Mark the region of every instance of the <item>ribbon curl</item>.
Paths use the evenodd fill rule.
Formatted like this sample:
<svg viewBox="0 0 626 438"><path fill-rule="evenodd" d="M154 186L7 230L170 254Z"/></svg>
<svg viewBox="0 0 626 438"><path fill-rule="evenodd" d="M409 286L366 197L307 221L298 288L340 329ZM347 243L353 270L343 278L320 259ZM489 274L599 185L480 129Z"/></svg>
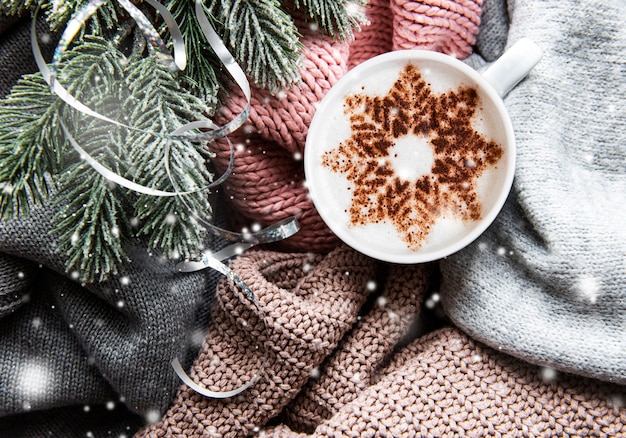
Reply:
<svg viewBox="0 0 626 438"><path fill-rule="evenodd" d="M225 137L230 147L230 157L229 166L220 177L210 184L188 191L164 191L141 185L125 178L102 165L78 144L65 124L61 120L61 127L70 144L93 169L107 179L120 186L142 194L165 197L182 196L212 189L223 183L231 173L234 165L235 150L227 135L242 126L249 116L251 92L250 85L244 72L211 25L200 0L195 0L195 11L199 25L210 46L243 92L247 102L242 111L226 124L219 126L209 119L192 121L167 134L149 131L120 122L93 110L78 100L55 78L63 55L68 49L76 35L90 17L104 4L107 0L91 0L70 20L55 49L50 68L45 62L38 41L35 23L38 9L33 20L31 32L31 42L34 58L44 79L50 87L52 92L77 111L117 126L140 131L152 136L165 137L169 140L209 141ZM173 39L174 57L168 51L166 45L154 27L143 13L128 0L117 0L136 22L152 49L170 69L184 69L186 65L185 47L180 28L166 7L154 0L145 1L157 9L163 18ZM199 218L211 233L232 241L263 243L275 242L289 237L300 228L294 218L289 228L277 227L286 233L275 232L275 226L269 234L258 234L236 233L215 226L206 220ZM208 130L199 134L187 135L187 131Z"/></svg>
<svg viewBox="0 0 626 438"><path fill-rule="evenodd" d="M209 119L192 121L169 133L152 132L117 121L88 107L73 96L56 78L63 55L86 22L107 0L91 0L69 21L55 49L50 67L44 60L36 33L36 20L39 8L35 11L31 31L31 44L34 57L41 74L53 93L75 110L113 125L159 137L164 137L171 141L185 141L203 142L225 137L243 125L249 116L251 95L250 85L244 72L211 25L200 0L195 0L195 12L198 23L208 43L242 91L247 101L243 110L226 124L219 126ZM207 268L211 268L230 278L246 295L257 306L255 294L245 282L222 261L232 257L255 245L283 240L298 232L300 227L294 216L275 223L255 233L238 233L220 228L200 218L211 232L228 240L238 242L216 253L202 252L200 261L183 261L176 266L178 272L192 272ZM184 70L187 63L185 45L180 28L167 8L155 0L145 0L160 13L172 37L174 53L172 57L160 35L143 12L128 0L117 0L120 5L136 23L145 37L150 49L171 71ZM210 185L190 191L163 191L138 184L106 168L79 145L64 122L59 118L61 128L69 143L94 170L113 183L139 193L164 197L179 196L184 203L183 196L213 188L224 182L232 171L235 153L232 143L228 141L230 148L230 161L227 170ZM172 367L181 380L197 392L211 398L226 398L235 396L249 388L259 377L260 369L248 383L232 391L221 392L209 390L192 381L182 368L176 357L172 362ZM166 168L170 181L174 184L166 154ZM201 131L191 135L188 131Z"/></svg>

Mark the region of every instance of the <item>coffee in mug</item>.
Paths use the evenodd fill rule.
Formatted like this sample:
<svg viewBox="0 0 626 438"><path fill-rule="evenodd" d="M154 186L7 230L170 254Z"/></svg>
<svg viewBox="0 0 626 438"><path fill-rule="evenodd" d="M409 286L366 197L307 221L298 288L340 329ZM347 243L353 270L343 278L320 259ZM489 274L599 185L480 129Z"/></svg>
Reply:
<svg viewBox="0 0 626 438"><path fill-rule="evenodd" d="M354 68L333 86L318 108L310 127L305 150L305 173L310 195L322 218L345 243L370 256L391 262L414 263L436 260L459 250L478 237L495 218L510 191L515 165L515 144L512 126L501 97L524 76L539 60L541 53L533 43L525 40L508 52L482 76L461 61L440 53L414 50L393 52L378 56Z"/></svg>

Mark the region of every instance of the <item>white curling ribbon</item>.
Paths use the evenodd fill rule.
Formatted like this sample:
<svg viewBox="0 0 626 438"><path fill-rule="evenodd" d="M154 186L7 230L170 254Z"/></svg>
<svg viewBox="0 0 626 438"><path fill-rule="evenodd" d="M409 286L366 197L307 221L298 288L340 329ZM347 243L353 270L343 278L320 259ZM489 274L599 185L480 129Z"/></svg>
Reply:
<svg viewBox="0 0 626 438"><path fill-rule="evenodd" d="M204 11L202 1L200 0L195 0L195 7L196 17L207 40L216 54L240 87L244 93L249 102L251 95L250 86L245 74L223 42L210 23Z"/></svg>
<svg viewBox="0 0 626 438"><path fill-rule="evenodd" d="M185 372L182 367L178 358L172 360L171 364L178 377L188 386L196 392L207 397L219 399L231 398L240 394L250 387L261 377L259 372L256 373L249 382L231 391L212 391L194 382Z"/></svg>
<svg viewBox="0 0 626 438"><path fill-rule="evenodd" d="M241 277L220 260L219 260L211 254L207 253L202 255L202 262L205 267L209 267L228 277L235 285L241 289L258 309L258 305L254 293ZM177 268L181 266L182 264L178 264Z"/></svg>
<svg viewBox="0 0 626 438"><path fill-rule="evenodd" d="M196 2L197 19L208 42L246 97L246 105L242 112L225 125L219 126L208 120L191 122L183 127L182 131L186 132L195 129L208 128L210 132L202 132L198 134L181 136L174 133L158 133L135 127L113 119L89 108L69 93L67 89L56 80L56 73L61 59L78 32L89 18L103 5L106 0L92 0L75 14L66 27L55 50L50 68L46 63L41 52L36 31L36 18L40 9L36 10L31 29L31 44L34 58L45 81L56 95L73 108L87 115L115 125L157 137L165 137L174 140L209 141L223 137L239 128L248 119L250 104L250 86L245 73L237 63L210 24L200 2ZM118 0L119 3L137 23L138 27L144 34L150 46L169 67L175 67L182 70L186 67L186 52L180 28L167 8L155 0L145 0L157 9L165 21L174 43L174 58L169 53L162 39L144 14L128 0Z"/></svg>
<svg viewBox="0 0 626 438"><path fill-rule="evenodd" d="M168 177L174 188L176 193L181 195L186 194L191 194L211 189L220 185L230 176L234 167L235 150L234 146L228 137L224 136L229 146L229 163L226 170L222 174L222 175L211 183L203 187L190 191L184 192L177 189L176 185L171 173L171 169L169 163L169 141L166 146L165 161L165 167ZM212 129L217 127L213 122L209 120L197 121L186 124L173 131L173 135L180 135L185 133L185 131L202 128L208 128ZM188 206L182 197L181 201Z"/></svg>
<svg viewBox="0 0 626 438"><path fill-rule="evenodd" d="M224 256L217 257L218 260L223 260L241 254L244 250L261 243L269 243L279 241L290 237L299 231L300 227L296 217L289 217L281 220L260 231L251 233L238 233L218 227L203 217L199 213L195 213L194 218L203 223L206 229L212 233L225 239L239 243L223 249ZM220 184L225 181L230 174L234 165L234 153L231 153L228 169L216 180L206 188L211 188ZM177 193L185 193L179 191L169 165L169 145L167 145L167 150L165 156L165 167L168 178ZM194 269L187 267L179 270L182 272L191 272L203 269L209 266L205 265L194 265ZM179 200L190 210L192 210L183 196ZM228 138L229 137L225 137L232 151L234 147ZM197 263L195 262L183 262L186 263Z"/></svg>
<svg viewBox="0 0 626 438"><path fill-rule="evenodd" d="M235 243L237 244L230 245L215 253L208 251L203 252L201 260L197 261L186 261L178 263L176 266L176 271L186 273L199 271L213 266L207 261L214 259L220 261L228 259L240 254L244 251L255 245L251 243Z"/></svg>
<svg viewBox="0 0 626 438"><path fill-rule="evenodd" d="M209 120L194 121L184 125L169 134L156 133L131 126L110 118L91 109L75 98L56 79L57 69L63 55L76 35L88 19L103 5L105 0L92 0L70 20L55 50L51 69L47 66L40 49L36 33L36 19L39 7L36 11L31 30L31 43L34 57L44 79L55 94L71 107L87 115L118 126L171 140L180 139L206 141L226 136L230 148L230 161L226 172L214 182L205 187L187 192L158 190L135 183L108 169L80 147L63 121L59 119L62 130L70 144L93 169L107 179L118 185L142 194L154 196L179 196L194 193L221 184L231 173L234 163L234 148L227 135L240 127L247 119L250 111L251 89L245 73L237 63L209 22L200 0L196 0L195 7L196 16L207 41L245 95L246 104L243 110L229 122L222 126L218 126ZM256 233L235 233L206 222L209 230L225 238L239 242L213 254L205 251L200 262L182 262L177 265L179 272L191 272L207 268L211 268L230 278L258 308L256 297L248 285L233 271L221 261L235 256L256 244L273 242L287 238L299 231L299 225L295 217L284 219ZM142 12L127 0L118 0L120 4L136 22L154 52L171 68L185 69L186 63L185 47L180 29L175 20L166 8L155 0L145 0L159 11L169 29L174 45L174 58L170 55L158 33ZM204 396L221 399L233 397L245 391L257 381L264 364L248 383L232 391L212 391L192 381L182 368L176 357L171 363L174 370L181 380L195 391ZM194 136L182 135L190 130L206 129L210 130ZM169 152L166 156L166 167L170 181L174 182L169 169Z"/></svg>
<svg viewBox="0 0 626 438"><path fill-rule="evenodd" d="M156 136L164 136L160 133L156 133L133 127L113 119L95 111L88 107L71 95L67 89L56 80L56 73L62 57L77 34L89 18L103 5L106 0L93 0L77 12L67 25L55 49L50 68L46 64L41 51L36 34L36 18L40 9L36 10L31 29L31 44L35 61L44 79L56 95L73 108L87 115L118 126L147 133ZM155 52L159 53L162 59L170 65L186 65L186 59L175 61L167 51L165 44L144 14L127 0L118 0L120 4L137 22L138 26L146 36L148 42ZM182 35L169 11L164 13L160 8L161 16L168 16L165 24L175 24L170 30L171 35L180 36L179 47L182 40Z"/></svg>
<svg viewBox="0 0 626 438"><path fill-rule="evenodd" d="M154 0L145 0L150 4L161 14L171 34L174 45L175 53L174 58L170 55L162 38L148 19L137 7L128 0L118 0L119 3L135 21L152 49L157 52L165 63L175 66L178 70L183 70L186 65L186 57L182 35L179 26L167 8ZM89 18L104 4L106 0L92 0L87 5L77 12L67 25L54 52L51 67L53 77L56 72L62 56L66 51L78 32Z"/></svg>
<svg viewBox="0 0 626 438"><path fill-rule="evenodd" d="M182 71L186 68L187 59L186 54L185 46L181 30L174 18L167 8L156 0L146 0L146 2L153 6L161 15L169 31L173 41L174 57L174 62L178 69Z"/></svg>
<svg viewBox="0 0 626 438"><path fill-rule="evenodd" d="M288 217L277 222L257 232L251 233L236 233L216 227L220 232L221 236L232 241L240 241L238 243L228 246L217 252L206 251L201 254L201 260L197 261L187 261L181 262L176 265L176 270L184 273L194 272L208 268L216 269L225 275L230 275L229 269L220 263L222 261L239 255L244 251L258 244L276 242L290 237L299 231L300 227L296 217ZM216 261L221 264L215 264Z"/></svg>
<svg viewBox="0 0 626 438"><path fill-rule="evenodd" d="M238 287L242 290L248 299L260 310L256 297L253 292L243 279L221 261L232 256L229 247L217 253L213 254L207 253L203 254L202 261L198 262L201 270L206 267L210 267L226 276ZM174 370L180 379L193 390L207 397L221 399L233 397L240 394L249 388L258 380L267 361L266 358L250 381L242 386L230 391L213 391L194 382L185 372L182 367L178 358L174 358L171 363ZM187 262L177 265L178 269L185 272L191 272L191 270L184 270L191 267L193 262ZM253 245L245 244L236 244L231 247L239 246L243 250Z"/></svg>
<svg viewBox="0 0 626 438"><path fill-rule="evenodd" d="M222 129L210 120L193 121L178 128L169 135L138 129L110 118L91 109L75 98L56 79L56 72L61 58L80 29L91 16L103 5L105 0L92 0L73 17L68 24L55 50L52 63L50 69L43 58L36 34L36 22L37 10L31 27L31 43L35 59L44 79L56 95L73 108L87 115L118 126L140 131L150 135L192 140L198 138L204 140L208 137L217 138L222 135L203 133L194 137L182 135L189 131L199 129L209 129L213 131L218 131ZM137 23L151 46L157 53L166 54L160 58L165 61L182 69L186 66L186 60L185 49L181 31L174 18L164 6L153 0L145 0L159 11L167 25L174 41L175 58L169 55L161 38L142 12L127 0L118 0L120 4L131 16ZM121 176L103 166L93 157L80 147L65 125L61 123L63 131L73 148L78 151L91 167L107 179L121 186L139 193L155 196L172 196L187 195L208 190L224 182L232 171L234 164L234 148L229 139L230 153L230 159L228 168L217 180L205 186L189 191L163 191L140 185ZM249 91L249 85L244 75L244 89ZM226 56L225 60L229 63L233 56ZM241 74L237 77L241 81Z"/></svg>
<svg viewBox="0 0 626 438"><path fill-rule="evenodd" d="M209 44L237 84L243 92L246 99L246 105L242 112L225 125L221 126L216 133L221 137L226 135L238 129L248 118L250 108L251 92L250 85L245 73L236 61L219 36L212 27L204 11L203 5L201 0L195 0L195 7L196 17L201 28Z"/></svg>
<svg viewBox="0 0 626 438"><path fill-rule="evenodd" d="M183 70L186 65L186 59L175 61L168 51L164 42L157 31L147 17L132 3L128 0L117 0L120 5L124 8L137 24L139 29L141 30L150 46L163 63L167 65L172 71L179 70ZM170 15L168 10L160 4L147 0L147 2L157 9L163 17L164 13ZM169 20L165 20L168 27L173 23L174 29L178 30L178 35L182 35L178 26L174 19ZM180 64L184 68L179 68ZM169 32L172 33L171 27Z"/></svg>
<svg viewBox="0 0 626 438"><path fill-rule="evenodd" d="M59 63L62 56L66 51L70 43L87 20L90 17L103 5L106 0L92 0L84 7L76 13L68 23L61 37L53 55L51 66L51 74L53 78ZM31 39L35 34L35 23L39 10L38 6L33 19L33 28L31 34ZM43 61L43 56L38 56L35 52L35 59L41 58ZM38 46L36 39L34 46Z"/></svg>
<svg viewBox="0 0 626 438"><path fill-rule="evenodd" d="M53 56L52 69L49 68L44 59L38 41L36 30L36 21L39 9L36 10L33 19L31 29L31 46L34 58L43 78L55 94L69 105L79 111L107 122L120 126L125 126L125 125L90 109L72 96L55 78L58 61L67 48L68 42L67 40L71 41L87 19L100 7L104 0L99 0L91 2L78 12L68 24L55 51Z"/></svg>
<svg viewBox="0 0 626 438"><path fill-rule="evenodd" d="M82 148L71 134L63 121L59 117L59 123L66 138L70 144L93 169L108 180L120 186L139 193L153 196L168 197L188 195L213 188L224 182L231 172L235 159L231 159L228 169L215 181L203 187L189 191L164 191L147 187L129 180L110 170L101 164L92 156ZM234 158L234 147L231 156ZM168 174L169 176L169 167L167 167Z"/></svg>
<svg viewBox="0 0 626 438"><path fill-rule="evenodd" d="M270 243L282 240L292 236L300 230L300 225L295 217L290 217L280 220L265 228L257 232L249 233L238 233L218 227L196 213L194 217L202 223L208 231L225 239L239 243L232 245L221 250L219 255L213 254L214 257L221 261L235 256L240 254L245 250L260 243ZM234 147L227 135L226 138L231 151L228 169L216 180L204 188L209 189L224 182L231 173L234 166ZM200 262L184 262L178 265L180 272L192 272L210 267L205 264L197 264ZM185 192L179 191L169 165L169 143L165 155L165 167L168 178L176 191L174 193L185 194L189 194L194 192ZM179 200L190 210L192 210L183 196ZM178 129L175 133L182 133L187 125ZM203 257L208 255L211 253L203 253Z"/></svg>
<svg viewBox="0 0 626 438"><path fill-rule="evenodd" d="M240 127L248 117L251 93L250 86L245 74L212 27L203 9L200 1L196 1L196 12L198 21L209 43L245 95L247 103L243 111L221 128L209 119L189 122L168 134L155 133L133 127L117 121L92 110L73 97L54 77L63 54L80 29L106 0L92 0L70 20L56 48L50 69L43 58L36 34L36 11L31 30L31 42L34 56L42 75L55 94L76 110L93 117L118 126L136 130L155 136L163 136L170 139L198 139L207 140L225 137L230 147L230 158L228 167L222 175L210 184L188 191L164 191L141 185L125 178L102 165L79 145L66 126L61 122L62 129L69 143L93 169L107 179L122 187L147 195L168 197L187 195L211 189L223 183L231 173L234 166L235 149L226 135ZM237 233L217 227L202 218L198 217L212 233L229 240L254 244L275 242L291 236L299 230L299 225L295 219L289 219L287 223L280 221L262 232L249 234ZM186 66L185 48L180 29L172 15L164 6L154 0L145 0L160 12L169 29L174 42L174 63L181 69ZM156 51L163 52L165 47L153 26L147 20L140 10L126 0L119 0L121 4L138 23L148 41ZM194 137L185 135L189 130L208 129L209 133L202 133ZM166 167L169 178L173 182L168 162ZM170 55L166 60L172 60Z"/></svg>

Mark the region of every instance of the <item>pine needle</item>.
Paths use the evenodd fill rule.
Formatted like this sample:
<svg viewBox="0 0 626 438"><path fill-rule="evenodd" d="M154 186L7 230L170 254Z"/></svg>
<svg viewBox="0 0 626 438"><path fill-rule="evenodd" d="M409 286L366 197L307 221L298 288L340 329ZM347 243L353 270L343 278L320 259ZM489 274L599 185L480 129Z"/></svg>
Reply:
<svg viewBox="0 0 626 438"><path fill-rule="evenodd" d="M123 247L131 237L129 222L124 206L127 202L122 191L115 187L72 151L63 172L58 175L59 192L55 195L55 202L59 207L59 211L53 218L53 232L59 235L59 245L57 250L67 256L66 270L85 283L104 280L117 273L121 263L129 261ZM115 120L123 120L125 116L124 100L127 96L123 85L125 57L101 38L89 37L81 46L69 53L63 65L60 77L70 82L67 88L80 95L83 102L93 109ZM72 110L66 112L65 121L78 144L101 164L119 174L124 174L127 164L125 158L128 153L126 149L127 130L122 127L111 125L100 120Z"/></svg>
<svg viewBox="0 0 626 438"><path fill-rule="evenodd" d="M168 5L169 9L179 26L185 42L187 61L186 69L181 74L182 85L194 94L205 100L208 105L212 107L218 104L218 94L225 88L223 84L228 84L230 79L210 47L204 36L196 18L195 9L195 2L191 0L171 0ZM167 27L163 26L163 32Z"/></svg>
<svg viewBox="0 0 626 438"><path fill-rule="evenodd" d="M124 247L134 238L146 236L150 247L174 258L193 258L201 251L207 230L197 221L198 215L210 220L212 213L205 188L213 179L206 165L208 154L203 144L167 139L164 135L191 121L205 117L214 111L221 91L230 88L232 81L206 41L195 16L194 0L169 0L168 5L180 26L187 45L188 66L184 73L171 73L147 52L145 37L116 2L106 2L81 30L59 65L57 78L73 96L94 110L139 129L130 129L105 123L74 110L52 93L40 74L25 75L0 104L0 218L5 220L28 214L32 206L46 202L52 195L59 212L53 217L53 229L60 241L58 250L67 256L66 269L83 282L102 281L119 272L120 265L128 260ZM277 0L206 0L205 9L218 33L255 84L274 93L298 80L302 46L296 26ZM362 19L345 0L294 0L294 6L309 15L327 35L347 39ZM60 30L89 0L0 0L0 12L7 15L23 15L40 6L52 29ZM139 184L161 191L194 193L169 197L148 196L114 186L71 150L59 122L64 122L77 142L103 166ZM159 18L149 5L137 3L152 19Z"/></svg>
<svg viewBox="0 0 626 438"><path fill-rule="evenodd" d="M57 99L51 95L48 85L43 80L40 73L23 77L5 100L0 101L0 217L9 218L28 215L32 205L41 205L48 197L52 188L46 179L46 175L58 171L62 161L62 147L64 142L57 129L57 120L61 106Z"/></svg>
<svg viewBox="0 0 626 438"><path fill-rule="evenodd" d="M300 51L302 47L297 29L291 17L281 9L279 1L274 0L236 0L232 1L215 2L210 10L220 24L219 30L223 35L234 56L243 67L256 85L275 93L299 79L299 69L301 57Z"/></svg>
<svg viewBox="0 0 626 438"><path fill-rule="evenodd" d="M366 22L366 18L360 11L358 6L364 6L368 0L359 0L355 1L343 0L294 0L294 6L302 10L315 21L321 31L332 38L344 41L352 38L354 31L359 29L360 25Z"/></svg>
<svg viewBox="0 0 626 438"><path fill-rule="evenodd" d="M184 192L197 190L195 193L173 197L156 197L140 194L135 203L135 217L142 224L138 235L148 235L150 247L162 250L171 258L185 258L196 257L201 250L206 231L195 219L197 215L211 218L211 208L206 191L198 190L209 184L212 178L206 167L207 152L201 145L186 141L171 141L166 138L134 131L130 133L128 140L131 149L129 161L135 164L130 173L133 180L142 185L159 190ZM186 121L202 118L207 109L202 101L181 89L178 83L165 68L157 63L153 57L133 60L129 66L130 73L128 79L131 91L129 107L134 108L128 119L133 126L159 133L169 133L181 126ZM169 170L165 164L169 162Z"/></svg>

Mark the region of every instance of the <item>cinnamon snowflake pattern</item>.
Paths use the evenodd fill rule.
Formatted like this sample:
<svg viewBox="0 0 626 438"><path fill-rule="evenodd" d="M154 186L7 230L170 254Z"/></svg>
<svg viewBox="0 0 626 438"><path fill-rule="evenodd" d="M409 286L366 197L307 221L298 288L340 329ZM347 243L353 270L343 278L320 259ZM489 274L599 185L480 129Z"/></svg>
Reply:
<svg viewBox="0 0 626 438"><path fill-rule="evenodd" d="M435 94L416 66L410 63L403 68L387 95L354 94L346 97L344 111L349 116L351 135L336 148L326 152L322 158L322 164L337 173L344 174L351 184L352 197L349 212L350 226L362 226L373 223L388 222L393 224L410 250L419 250L437 219L444 215L465 221L475 221L482 217L482 205L476 190L476 181L488 167L495 165L503 155L503 148L474 129L472 122L481 101L475 88L462 86L441 94ZM392 161L395 144L408 135L424 139L432 149L433 161L430 171L413 179L404 177L395 170Z"/></svg>

